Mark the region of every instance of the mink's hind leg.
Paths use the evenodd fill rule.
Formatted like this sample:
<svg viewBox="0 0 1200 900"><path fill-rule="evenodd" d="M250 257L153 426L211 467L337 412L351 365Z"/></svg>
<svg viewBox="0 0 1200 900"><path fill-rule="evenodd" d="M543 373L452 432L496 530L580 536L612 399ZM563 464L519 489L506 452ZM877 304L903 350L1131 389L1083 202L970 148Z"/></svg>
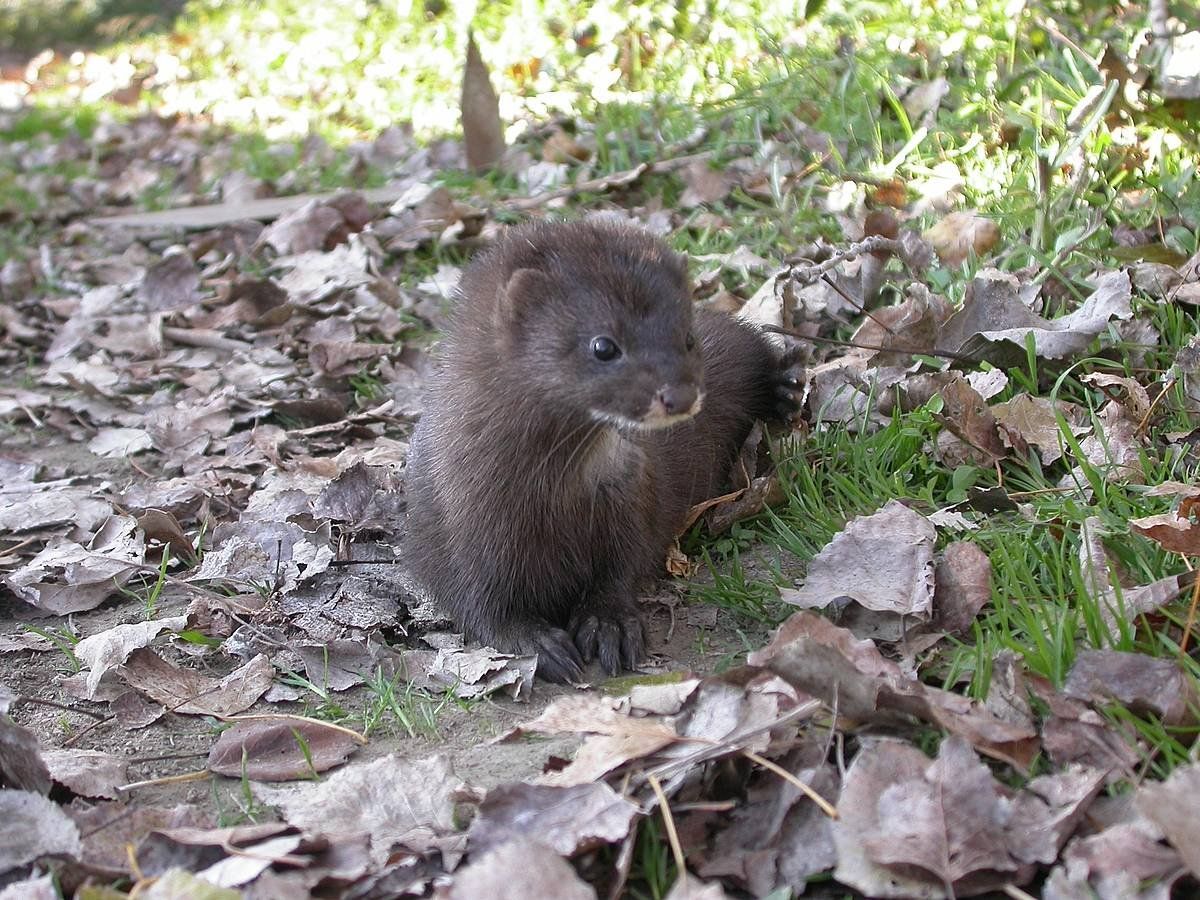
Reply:
<svg viewBox="0 0 1200 900"><path fill-rule="evenodd" d="M546 622L531 621L510 627L511 640L500 639L495 642L502 648L509 647L524 655L537 655L538 661L536 675L548 681L562 683L576 683L582 680L584 661L569 633Z"/></svg>

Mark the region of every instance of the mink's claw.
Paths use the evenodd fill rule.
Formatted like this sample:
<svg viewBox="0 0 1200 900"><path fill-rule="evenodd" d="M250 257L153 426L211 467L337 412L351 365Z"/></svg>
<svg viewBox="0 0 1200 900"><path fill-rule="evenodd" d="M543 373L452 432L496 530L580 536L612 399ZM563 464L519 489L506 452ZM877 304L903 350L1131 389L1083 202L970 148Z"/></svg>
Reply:
<svg viewBox="0 0 1200 900"><path fill-rule="evenodd" d="M573 622L570 628L574 635L575 646L586 662L597 658L606 675L615 675L624 669L632 669L641 661L644 647L644 636L641 621L635 613L627 613L622 615L608 616L589 615Z"/></svg>
<svg viewBox="0 0 1200 900"><path fill-rule="evenodd" d="M524 654L536 654L538 658L536 674L548 681L559 683L577 683L583 680L583 660L569 634L564 630L540 623L531 627L529 633L518 641L518 650Z"/></svg>
<svg viewBox="0 0 1200 900"><path fill-rule="evenodd" d="M774 394L776 415L781 422L791 424L799 419L804 398L805 374L804 358L807 354L807 347L795 341L790 344L780 359L774 382Z"/></svg>

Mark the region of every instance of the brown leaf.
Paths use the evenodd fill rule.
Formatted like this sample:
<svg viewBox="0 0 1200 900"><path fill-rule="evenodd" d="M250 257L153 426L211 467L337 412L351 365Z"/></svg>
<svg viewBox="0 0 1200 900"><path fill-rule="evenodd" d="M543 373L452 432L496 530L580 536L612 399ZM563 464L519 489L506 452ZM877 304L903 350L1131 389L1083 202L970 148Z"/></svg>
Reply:
<svg viewBox="0 0 1200 900"><path fill-rule="evenodd" d="M785 589L780 592L783 601L804 608L822 608L845 596L866 609L898 616L929 618L932 606L934 576L933 553L936 530L924 517L894 499L872 515L856 517L817 554L810 564L804 586L797 590Z"/></svg>
<svg viewBox="0 0 1200 900"><path fill-rule="evenodd" d="M1149 516L1128 520L1132 530L1158 543L1165 549L1191 556L1200 556L1200 527L1187 518L1181 518L1172 512Z"/></svg>
<svg viewBox="0 0 1200 900"><path fill-rule="evenodd" d="M991 599L991 564L987 556L973 543L962 541L948 544L936 566L934 600L936 627L951 633L963 633L969 631L980 611Z"/></svg>
<svg viewBox="0 0 1200 900"><path fill-rule="evenodd" d="M1028 675L1027 682L1031 692L1049 708L1049 714L1043 720L1041 732L1043 746L1049 759L1060 767L1076 763L1088 768L1093 768L1115 777L1132 776L1141 756L1128 727L1114 727L1109 721L1085 704L1059 693L1046 679Z"/></svg>
<svg viewBox="0 0 1200 900"><path fill-rule="evenodd" d="M585 161L590 158L591 152L561 128L556 128L545 141L542 147L542 156L544 161L555 163L571 163Z"/></svg>
<svg viewBox="0 0 1200 900"><path fill-rule="evenodd" d="M799 690L817 698L844 717L894 726L903 725L909 715L965 738L982 753L1009 762L1021 770L1027 769L1039 749L1034 728L1023 722L1007 722L968 698L903 677L893 663L885 666L876 649L868 653L860 646L853 661L838 648L846 645L847 630L830 625L812 628L812 636L801 637L781 646L778 635L768 649L772 654L765 665ZM810 613L796 613L789 622L800 616L819 618ZM751 663L762 656L754 654Z"/></svg>
<svg viewBox="0 0 1200 900"><path fill-rule="evenodd" d="M692 209L700 205L715 203L726 199L737 179L728 173L714 169L707 159L696 159L679 173L686 187L678 202L683 209Z"/></svg>
<svg viewBox="0 0 1200 900"><path fill-rule="evenodd" d="M179 631L187 627L187 616L181 616L154 621L119 625L100 633L83 639L74 648L74 655L89 666L86 676L87 697L94 698L101 679L108 670L123 663L130 654L146 646L159 634L165 630Z"/></svg>
<svg viewBox="0 0 1200 900"><path fill-rule="evenodd" d="M1196 721L1193 710L1200 709L1200 703L1190 679L1172 659L1159 659L1142 654L1107 650L1083 650L1078 653L1064 685L1064 693L1069 697L1093 703L1119 702L1135 713L1150 713L1161 717L1167 725L1178 725Z"/></svg>
<svg viewBox="0 0 1200 900"><path fill-rule="evenodd" d="M0 876L12 869L48 855L60 855L77 858L81 851L80 835L76 826L61 810L58 805L38 794L27 791L0 789Z"/></svg>
<svg viewBox="0 0 1200 900"><path fill-rule="evenodd" d="M128 782L128 760L99 751L70 749L46 750L42 754L52 780L82 797L117 799L120 795L119 788Z"/></svg>
<svg viewBox="0 0 1200 900"><path fill-rule="evenodd" d="M287 781L310 777L316 772L322 772L342 764L362 741L350 732L315 720L292 718L257 718L238 722L222 733L210 751L207 764L210 771L236 778L247 777L257 781Z"/></svg>
<svg viewBox="0 0 1200 900"><path fill-rule="evenodd" d="M1109 826L1099 833L1073 841L1066 849L1058 866L1051 872L1043 891L1043 900L1167 900L1171 895L1170 886L1183 872L1179 856L1174 850L1161 844L1156 828L1144 818Z"/></svg>
<svg viewBox="0 0 1200 900"><path fill-rule="evenodd" d="M49 773L41 755L38 739L31 731L10 721L7 716L8 703L0 701L0 789L11 788L48 795L51 786ZM4 691L0 689L0 699Z"/></svg>
<svg viewBox="0 0 1200 900"><path fill-rule="evenodd" d="M933 877L934 882L954 887L955 893L973 893L1011 883L1023 883L1033 872L1011 856L1007 843L1011 811L989 769L979 761L966 741L952 736L943 741L936 761L924 768L919 777L897 778L875 798L876 822L858 835L869 859L891 870L919 871Z"/></svg>
<svg viewBox="0 0 1200 900"><path fill-rule="evenodd" d="M324 250L330 237L346 223L342 214L325 202L311 200L299 208L286 213L263 231L260 240L282 256Z"/></svg>
<svg viewBox="0 0 1200 900"><path fill-rule="evenodd" d="M1124 320L1132 317L1130 280L1125 272L1111 272L1099 277L1094 290L1074 312L1053 320L1044 319L1031 311L1021 297L1022 285L1015 276L993 269L983 269L974 279L961 309L945 322L937 347L1001 366L1024 361L1027 338L1032 337L1037 357L1045 359L1057 359L1083 353L1113 318Z"/></svg>
<svg viewBox="0 0 1200 900"><path fill-rule="evenodd" d="M177 713L223 717L232 715L251 707L271 686L274 670L265 653L258 655L220 680L209 678L194 671L172 665L148 649L139 649L130 655L120 673L131 686Z"/></svg>
<svg viewBox="0 0 1200 900"><path fill-rule="evenodd" d="M266 785L256 786L256 793L265 801L280 807L286 820L298 828L331 836L369 834L371 838L371 859L380 866L389 858L393 846L400 845L417 854L434 849L457 854L462 842L457 832L454 802L464 787L444 757L435 756L415 761L391 754L367 763L345 766L321 782L275 787Z"/></svg>
<svg viewBox="0 0 1200 900"><path fill-rule="evenodd" d="M506 149L499 113L498 99L491 84L488 70L481 57L471 32L469 30L461 96L461 117L466 155L469 167L476 170L493 166L501 157Z"/></svg>
<svg viewBox="0 0 1200 900"><path fill-rule="evenodd" d="M444 895L447 900L534 900L538 898L554 898L564 900L596 900L596 891L578 876L572 866L558 854L533 838L540 835L522 835L478 859L456 872L452 883Z"/></svg>
<svg viewBox="0 0 1200 900"><path fill-rule="evenodd" d="M132 517L112 515L86 547L61 537L52 541L28 563L4 578L4 583L19 597L32 606L47 613L61 615L93 609L140 571L144 556L144 539Z"/></svg>
<svg viewBox="0 0 1200 900"><path fill-rule="evenodd" d="M959 211L951 213L925 231L924 236L930 243L943 263L952 267L960 265L971 255L982 258L998 242L1001 232L996 223L976 213Z"/></svg>
<svg viewBox="0 0 1200 900"><path fill-rule="evenodd" d="M511 841L531 834L537 836L538 841L563 856L570 856L608 844L622 841L628 834L633 822L640 814L638 806L620 795L602 781L563 787L514 783L500 785L487 793L470 828L469 843L472 854L486 853Z"/></svg>
<svg viewBox="0 0 1200 900"><path fill-rule="evenodd" d="M1171 845L1176 849L1194 876L1200 879L1200 818L1196 814L1196 799L1200 794L1200 765L1189 763L1177 767L1166 781L1159 783L1145 782L1138 788L1135 803L1140 812L1162 829Z"/></svg>
<svg viewBox="0 0 1200 900"><path fill-rule="evenodd" d="M1083 411L1074 405L1060 401L1055 403L1048 399L1023 393L1007 401L992 405L991 410L1001 428L1001 435L1006 446L1016 448L1023 455L1022 443L1037 448L1043 465L1047 466L1061 458L1065 441L1059 426L1056 411L1064 416L1074 435L1086 432L1088 427L1081 422Z"/></svg>
<svg viewBox="0 0 1200 900"><path fill-rule="evenodd" d="M173 248L164 255L161 261L148 269L139 287L139 295L149 310L167 311L185 308L199 302L200 274L189 254L181 248Z"/></svg>

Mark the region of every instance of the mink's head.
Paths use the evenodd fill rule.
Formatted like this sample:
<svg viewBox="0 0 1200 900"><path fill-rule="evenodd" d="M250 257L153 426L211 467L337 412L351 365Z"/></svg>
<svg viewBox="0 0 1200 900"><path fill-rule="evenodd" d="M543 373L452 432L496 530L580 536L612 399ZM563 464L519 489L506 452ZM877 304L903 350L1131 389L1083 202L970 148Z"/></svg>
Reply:
<svg viewBox="0 0 1200 900"><path fill-rule="evenodd" d="M654 429L668 426L695 415L702 401L702 356L693 328L692 302L685 260L649 233L620 222L595 221L539 223L511 230L498 246L468 269L460 287L463 300L457 344L483 344L496 369L487 379L497 390L520 391L540 402L586 414L622 429Z"/></svg>

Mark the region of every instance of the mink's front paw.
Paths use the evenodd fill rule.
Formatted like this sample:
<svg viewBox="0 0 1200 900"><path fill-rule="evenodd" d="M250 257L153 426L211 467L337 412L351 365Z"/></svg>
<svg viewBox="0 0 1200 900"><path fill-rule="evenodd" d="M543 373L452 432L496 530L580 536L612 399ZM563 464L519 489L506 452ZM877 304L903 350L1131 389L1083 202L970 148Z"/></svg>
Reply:
<svg viewBox="0 0 1200 900"><path fill-rule="evenodd" d="M791 341L779 361L774 380L774 395L775 413L778 420L789 425L796 423L799 419L804 398L805 370L804 360L809 349L799 342Z"/></svg>
<svg viewBox="0 0 1200 900"><path fill-rule="evenodd" d="M567 631L543 622L528 623L514 642L519 652L528 655L536 654L538 658L536 675L548 681L560 683L577 683L582 681L584 661Z"/></svg>
<svg viewBox="0 0 1200 900"><path fill-rule="evenodd" d="M597 658L606 674L615 675L624 669L634 669L643 656L645 642L642 624L638 615L632 609L604 614L584 614L573 619L569 627L574 637L574 642L585 662Z"/></svg>

